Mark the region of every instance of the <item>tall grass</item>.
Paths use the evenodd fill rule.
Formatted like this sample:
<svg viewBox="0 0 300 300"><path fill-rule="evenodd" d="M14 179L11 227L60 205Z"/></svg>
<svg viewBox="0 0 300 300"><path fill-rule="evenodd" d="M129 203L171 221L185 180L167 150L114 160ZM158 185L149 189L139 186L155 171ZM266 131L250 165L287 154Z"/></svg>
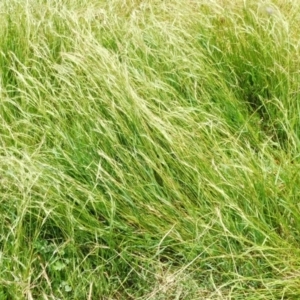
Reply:
<svg viewBox="0 0 300 300"><path fill-rule="evenodd" d="M297 1L173 1L148 1L2 0L0 11L0 92L1 96L0 123L0 299L300 299L300 230L299 185L300 115L299 34L300 6Z"/></svg>

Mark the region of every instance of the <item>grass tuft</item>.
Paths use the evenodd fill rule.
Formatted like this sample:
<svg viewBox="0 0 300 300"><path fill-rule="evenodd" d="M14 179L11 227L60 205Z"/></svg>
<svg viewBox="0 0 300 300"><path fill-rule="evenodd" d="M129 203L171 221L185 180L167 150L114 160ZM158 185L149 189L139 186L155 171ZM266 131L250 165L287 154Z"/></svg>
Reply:
<svg viewBox="0 0 300 300"><path fill-rule="evenodd" d="M0 217L0 299L295 299L299 299L300 215L298 202L300 181L298 174L300 163L299 51L298 46L300 7L297 1L206 1L62 1L4 0L0 5Z"/></svg>

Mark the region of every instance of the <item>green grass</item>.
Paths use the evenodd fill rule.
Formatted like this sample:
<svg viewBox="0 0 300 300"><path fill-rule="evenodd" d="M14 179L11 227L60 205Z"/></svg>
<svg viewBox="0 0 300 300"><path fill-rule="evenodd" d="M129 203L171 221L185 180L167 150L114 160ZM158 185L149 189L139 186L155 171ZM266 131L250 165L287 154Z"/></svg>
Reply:
<svg viewBox="0 0 300 300"><path fill-rule="evenodd" d="M0 7L0 255L0 299L158 299L300 299L300 175L300 72L299 38L300 4L296 1L229 1L83 0L2 0Z"/></svg>

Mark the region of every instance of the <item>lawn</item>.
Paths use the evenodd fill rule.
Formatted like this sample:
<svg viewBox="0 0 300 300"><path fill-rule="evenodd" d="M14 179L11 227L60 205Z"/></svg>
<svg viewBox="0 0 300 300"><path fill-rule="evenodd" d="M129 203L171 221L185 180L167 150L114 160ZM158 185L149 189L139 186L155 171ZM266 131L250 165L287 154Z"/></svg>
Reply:
<svg viewBox="0 0 300 300"><path fill-rule="evenodd" d="M0 300L136 299L143 300L250 299L254 300L300 299L300 42L300 2L296 0L253 1L246 0L1 0L0 8Z"/></svg>

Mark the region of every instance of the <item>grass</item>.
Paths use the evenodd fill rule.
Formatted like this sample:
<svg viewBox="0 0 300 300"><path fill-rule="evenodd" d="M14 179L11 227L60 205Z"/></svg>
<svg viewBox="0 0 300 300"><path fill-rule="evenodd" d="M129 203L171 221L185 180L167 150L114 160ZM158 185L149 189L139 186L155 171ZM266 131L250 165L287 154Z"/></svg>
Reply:
<svg viewBox="0 0 300 300"><path fill-rule="evenodd" d="M299 187L300 113L299 34L300 6L297 1L179 1L150 1L2 0L0 8L0 102L0 217L0 299L256 299L300 299L300 226Z"/></svg>

